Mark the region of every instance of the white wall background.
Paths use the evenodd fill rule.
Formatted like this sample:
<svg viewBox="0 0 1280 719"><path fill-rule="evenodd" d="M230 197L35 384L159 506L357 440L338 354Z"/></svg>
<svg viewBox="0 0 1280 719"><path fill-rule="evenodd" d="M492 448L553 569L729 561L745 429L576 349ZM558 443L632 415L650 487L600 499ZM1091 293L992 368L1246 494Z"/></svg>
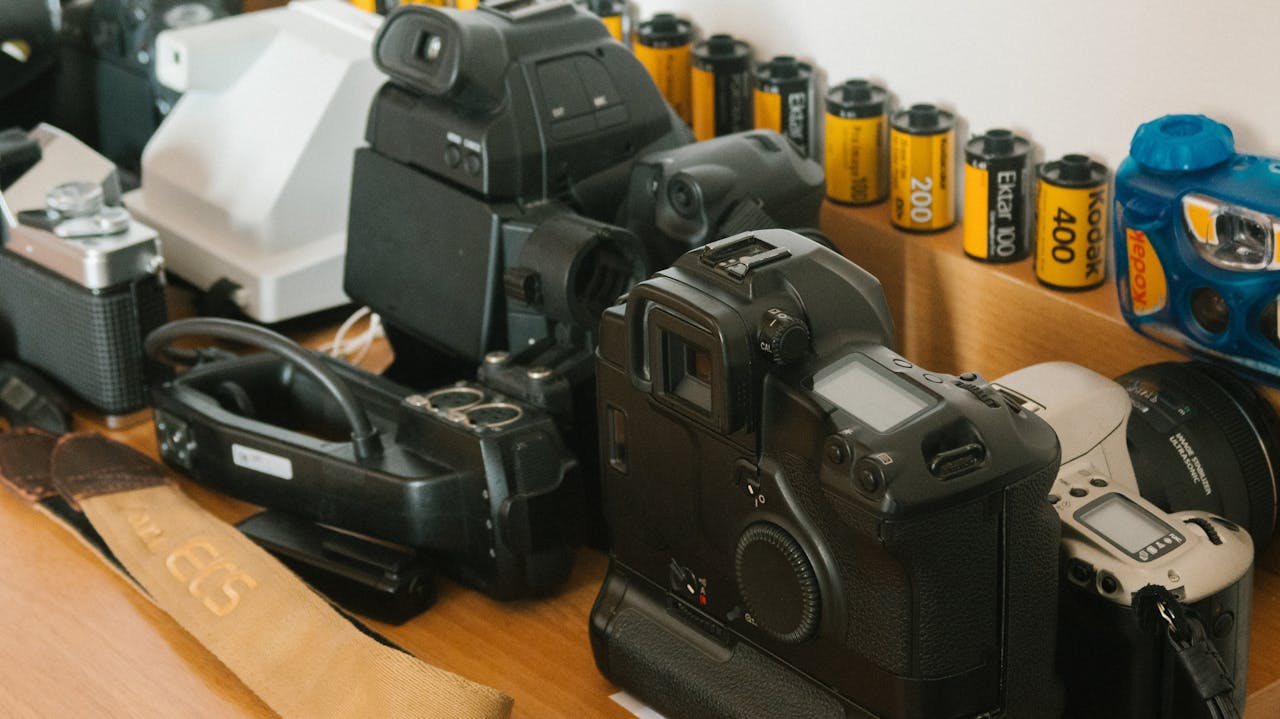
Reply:
<svg viewBox="0 0 1280 719"><path fill-rule="evenodd" d="M1033 140L1050 160L1070 152L1084 152L1114 168L1127 154L1129 140L1140 123L1171 112L1200 112L1227 124L1234 131L1238 151L1280 156L1280 1L1276 0L903 0L631 0L634 15L642 20L665 10L692 20L700 37L724 31L752 43L758 61L780 54L793 54L816 65L825 83L836 84L850 77L868 77L885 85L900 105L930 101L958 114L962 135L1005 126Z"/></svg>

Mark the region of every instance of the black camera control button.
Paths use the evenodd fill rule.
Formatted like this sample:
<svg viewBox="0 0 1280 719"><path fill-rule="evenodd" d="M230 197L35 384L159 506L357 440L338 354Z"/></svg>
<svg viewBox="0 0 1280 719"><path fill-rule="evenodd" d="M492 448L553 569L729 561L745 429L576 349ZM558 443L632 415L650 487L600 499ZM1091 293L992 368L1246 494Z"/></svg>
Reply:
<svg viewBox="0 0 1280 719"><path fill-rule="evenodd" d="M825 444L825 456L828 463L835 465L841 465L848 461L850 454L849 448L842 438L836 436L828 438Z"/></svg>
<svg viewBox="0 0 1280 719"><path fill-rule="evenodd" d="M479 155L473 152L470 152L465 155L464 162L465 171L471 175L479 175L482 169L482 161Z"/></svg>
<svg viewBox="0 0 1280 719"><path fill-rule="evenodd" d="M1107 487L1108 483L1105 479L1096 477L1090 479L1089 482L1093 487L1102 488Z"/></svg>
<svg viewBox="0 0 1280 719"><path fill-rule="evenodd" d="M962 375L955 384L958 387L970 393L985 405L994 409L999 409L1005 406L997 392L988 385L975 384L974 382L964 380Z"/></svg>
<svg viewBox="0 0 1280 719"><path fill-rule="evenodd" d="M599 110L621 104L621 96L603 63L593 58L580 56L575 59L577 70L589 104L594 110Z"/></svg>
<svg viewBox="0 0 1280 719"><path fill-rule="evenodd" d="M1200 517L1192 517L1183 521L1188 524L1193 524L1201 528L1205 533L1211 543L1215 545L1221 545L1223 542L1215 526L1207 519Z"/></svg>
<svg viewBox="0 0 1280 719"><path fill-rule="evenodd" d="M1092 566L1086 562L1078 559L1071 559L1068 566L1067 573L1069 579L1073 582L1081 586L1088 586L1094 576L1095 572Z"/></svg>
<svg viewBox="0 0 1280 719"><path fill-rule="evenodd" d="M1060 501L1060 497L1055 494L1049 494L1048 497L1049 503L1052 505L1056 505Z"/></svg>
<svg viewBox="0 0 1280 719"><path fill-rule="evenodd" d="M1105 594L1113 594L1119 590L1119 584L1115 577L1110 575L1105 575L1100 578L1099 583L1100 590Z"/></svg>
<svg viewBox="0 0 1280 719"><path fill-rule="evenodd" d="M973 382L978 379L978 375L976 373L968 372L958 376L958 379L965 382Z"/></svg>
<svg viewBox="0 0 1280 719"><path fill-rule="evenodd" d="M808 350L810 342L810 332L804 320L777 308L771 308L765 313L764 322L759 335L759 346L777 365L786 365L803 358Z"/></svg>
<svg viewBox="0 0 1280 719"><path fill-rule="evenodd" d="M865 492L874 493L880 490L885 485L883 470L880 463L870 458L863 458L856 463L854 469L854 477L859 487Z"/></svg>
<svg viewBox="0 0 1280 719"><path fill-rule="evenodd" d="M1069 494L1073 497L1079 498L1087 496L1089 493L1087 489L1077 487L1070 489Z"/></svg>

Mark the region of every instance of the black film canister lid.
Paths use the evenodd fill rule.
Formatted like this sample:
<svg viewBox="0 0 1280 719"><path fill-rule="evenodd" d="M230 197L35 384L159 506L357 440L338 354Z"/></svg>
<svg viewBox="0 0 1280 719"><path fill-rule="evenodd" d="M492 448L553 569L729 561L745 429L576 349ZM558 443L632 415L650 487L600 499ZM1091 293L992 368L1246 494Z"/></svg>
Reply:
<svg viewBox="0 0 1280 719"><path fill-rule="evenodd" d="M751 52L750 47L746 42L738 40L727 34L716 34L704 41L696 44L693 48L694 59L697 66L703 69L715 69L721 71L741 71L749 68Z"/></svg>
<svg viewBox="0 0 1280 719"><path fill-rule="evenodd" d="M1087 156L1079 154L1068 154L1059 160L1043 163L1037 168L1037 174L1040 179L1052 185L1070 188L1092 187L1104 184L1108 179L1109 171L1103 164L1090 160Z"/></svg>
<svg viewBox="0 0 1280 719"><path fill-rule="evenodd" d="M621 15L625 12L625 0L588 0L587 4L589 9L596 14L605 17L609 17Z"/></svg>
<svg viewBox="0 0 1280 719"><path fill-rule="evenodd" d="M1031 145L1029 141L1006 129L991 129L985 134L972 137L966 144L966 157L968 161L1024 157L1030 153Z"/></svg>
<svg viewBox="0 0 1280 719"><path fill-rule="evenodd" d="M888 92L883 88L863 79L851 79L830 89L826 96L827 111L831 114L845 118L861 118L876 117L884 114L888 104Z"/></svg>
<svg viewBox="0 0 1280 719"><path fill-rule="evenodd" d="M659 13L646 22L640 23L637 32L637 39L641 44L651 47L667 48L676 47L688 44L692 37L692 27L689 22L669 13Z"/></svg>
<svg viewBox="0 0 1280 719"><path fill-rule="evenodd" d="M794 80L808 81L812 75L812 69L810 65L799 61L793 56L784 55L775 57L766 63L760 64L756 69L756 76L759 84L779 83Z"/></svg>
<svg viewBox="0 0 1280 719"><path fill-rule="evenodd" d="M914 104L908 108L894 113L891 122L892 127L901 132L918 135L934 135L949 131L954 128L955 120L952 114L931 104Z"/></svg>

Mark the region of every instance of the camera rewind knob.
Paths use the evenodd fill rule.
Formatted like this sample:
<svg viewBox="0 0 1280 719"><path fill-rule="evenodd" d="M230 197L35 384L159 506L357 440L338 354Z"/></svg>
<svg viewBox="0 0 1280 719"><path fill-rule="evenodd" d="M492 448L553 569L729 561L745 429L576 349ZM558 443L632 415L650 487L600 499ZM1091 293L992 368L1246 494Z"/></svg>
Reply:
<svg viewBox="0 0 1280 719"><path fill-rule="evenodd" d="M759 522L748 527L739 538L735 554L734 568L741 600L747 612L746 620L771 637L785 643L800 643L812 637L818 626L820 613L820 595L817 577L803 549L793 536L776 524Z"/></svg>
<svg viewBox="0 0 1280 719"><path fill-rule="evenodd" d="M776 364L783 365L799 360L809 350L810 334L808 327L802 319L777 308L772 308L766 312L759 335L759 348L770 356Z"/></svg>

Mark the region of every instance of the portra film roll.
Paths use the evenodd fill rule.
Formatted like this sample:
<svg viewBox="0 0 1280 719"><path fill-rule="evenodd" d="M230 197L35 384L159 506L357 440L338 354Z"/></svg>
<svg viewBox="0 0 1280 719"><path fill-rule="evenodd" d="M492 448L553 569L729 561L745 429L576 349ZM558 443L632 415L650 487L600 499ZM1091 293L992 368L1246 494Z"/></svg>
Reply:
<svg viewBox="0 0 1280 719"><path fill-rule="evenodd" d="M826 96L825 151L826 185L828 198L838 203L858 205L880 202L886 198L888 190L888 164L886 155L888 94L885 89L862 79L851 79L829 90Z"/></svg>

